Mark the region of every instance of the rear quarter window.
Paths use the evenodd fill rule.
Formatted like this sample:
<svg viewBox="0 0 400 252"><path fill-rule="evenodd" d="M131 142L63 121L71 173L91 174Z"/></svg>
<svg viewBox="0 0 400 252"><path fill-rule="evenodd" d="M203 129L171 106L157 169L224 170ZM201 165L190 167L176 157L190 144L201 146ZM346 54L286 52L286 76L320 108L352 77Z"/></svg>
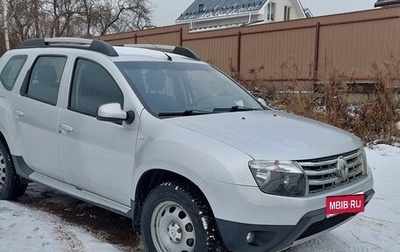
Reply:
<svg viewBox="0 0 400 252"><path fill-rule="evenodd" d="M18 55L14 56L7 62L0 75L0 80L2 84L7 90L11 90L14 86L20 72L27 59L27 55Z"/></svg>

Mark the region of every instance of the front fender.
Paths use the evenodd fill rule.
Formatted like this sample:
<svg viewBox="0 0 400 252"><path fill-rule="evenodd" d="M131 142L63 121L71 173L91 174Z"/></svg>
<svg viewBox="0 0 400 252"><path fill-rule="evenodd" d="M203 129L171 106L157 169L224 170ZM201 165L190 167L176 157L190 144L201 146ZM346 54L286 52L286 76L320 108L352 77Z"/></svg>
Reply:
<svg viewBox="0 0 400 252"><path fill-rule="evenodd" d="M198 133L170 123L166 120L161 120L153 117L143 121L135 155L135 169L132 180L132 185L136 186L142 175L150 170L159 169L169 171L181 175L191 181L198 186L205 181L213 181L225 183L249 186L256 186L254 179L248 167L248 162L252 158L245 153L224 143L208 137L203 136ZM136 188L133 189L134 196Z"/></svg>

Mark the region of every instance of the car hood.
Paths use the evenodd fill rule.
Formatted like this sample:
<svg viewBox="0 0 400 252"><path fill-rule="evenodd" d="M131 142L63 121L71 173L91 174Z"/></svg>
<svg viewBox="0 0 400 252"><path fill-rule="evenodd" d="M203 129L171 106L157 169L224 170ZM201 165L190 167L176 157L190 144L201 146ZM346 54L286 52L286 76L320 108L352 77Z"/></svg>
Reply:
<svg viewBox="0 0 400 252"><path fill-rule="evenodd" d="M353 135L337 128L305 118L271 110L257 111L222 113L197 116L179 117L166 119L171 123L206 136L220 141L234 147L246 153L253 158L257 160L303 160L324 157L344 153L361 147L361 143L359 139Z"/></svg>

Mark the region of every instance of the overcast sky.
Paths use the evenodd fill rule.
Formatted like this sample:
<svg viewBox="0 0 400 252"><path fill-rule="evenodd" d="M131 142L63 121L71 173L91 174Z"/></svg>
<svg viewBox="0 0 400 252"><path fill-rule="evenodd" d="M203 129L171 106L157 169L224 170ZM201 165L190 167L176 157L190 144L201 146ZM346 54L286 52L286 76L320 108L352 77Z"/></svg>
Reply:
<svg viewBox="0 0 400 252"><path fill-rule="evenodd" d="M374 8L374 3L378 0L301 0L304 8L309 8L314 15L315 16L334 14L353 11L370 9ZM148 0L151 2L153 9L153 20L154 24L158 26L171 25L175 23L175 21L184 10L195 0Z"/></svg>

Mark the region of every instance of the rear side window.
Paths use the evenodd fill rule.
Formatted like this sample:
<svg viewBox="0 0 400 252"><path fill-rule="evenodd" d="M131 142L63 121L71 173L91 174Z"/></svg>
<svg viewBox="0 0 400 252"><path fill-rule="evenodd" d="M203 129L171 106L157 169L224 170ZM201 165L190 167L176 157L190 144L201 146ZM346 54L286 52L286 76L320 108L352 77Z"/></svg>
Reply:
<svg viewBox="0 0 400 252"><path fill-rule="evenodd" d="M56 105L58 96L59 88L63 71L64 69L67 58L62 56L40 56L36 61L32 69L28 84L26 88L25 95L33 99L46 103L53 105Z"/></svg>
<svg viewBox="0 0 400 252"><path fill-rule="evenodd" d="M102 105L109 103L119 103L123 108L123 96L122 92L108 71L98 64L89 60L82 59L78 59L76 63L74 73L71 90L69 105L69 109L85 114L95 116L99 107Z"/></svg>
<svg viewBox="0 0 400 252"><path fill-rule="evenodd" d="M7 62L0 75L0 79L3 85L7 90L11 90L14 86L20 72L27 58L27 55L16 55L18 56L14 56Z"/></svg>

